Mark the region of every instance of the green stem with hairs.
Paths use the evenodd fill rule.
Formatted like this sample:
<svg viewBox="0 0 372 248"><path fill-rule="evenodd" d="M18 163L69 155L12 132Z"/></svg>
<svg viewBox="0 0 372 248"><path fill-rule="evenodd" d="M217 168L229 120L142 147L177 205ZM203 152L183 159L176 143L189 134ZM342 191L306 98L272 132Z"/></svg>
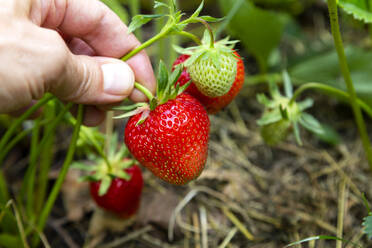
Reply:
<svg viewBox="0 0 372 248"><path fill-rule="evenodd" d="M351 77L349 69L346 58L339 26L339 22L337 4L337 0L328 0L328 6L330 18L332 35L333 35L335 45L339 60L340 68L345 81L350 98L350 103L352 107L361 138L365 153L371 170L372 170L372 154L371 145L362 113L360 107L357 102L357 97L356 93Z"/></svg>
<svg viewBox="0 0 372 248"><path fill-rule="evenodd" d="M128 60L140 52L144 49L148 47L157 41L161 39L166 37L170 32L172 30L169 28L164 31L160 33L143 43L139 46L123 57L122 56L121 60L126 61Z"/></svg>
<svg viewBox="0 0 372 248"><path fill-rule="evenodd" d="M75 151L78 138L83 119L83 105L79 105L78 109L77 120L73 133L68 151L66 157L56 181L47 200L47 201L42 210L37 223L36 227L40 232L44 229L47 219L51 211L55 201L61 188L70 166L72 162ZM33 247L36 247L39 241L39 237L35 234L32 241Z"/></svg>
<svg viewBox="0 0 372 248"><path fill-rule="evenodd" d="M348 93L333 87L323 84L314 82L310 82L303 85L296 90L290 100L290 104L294 103L295 101L304 91L309 90L317 90L328 93L328 94L333 95L334 95L347 101L350 101L350 96ZM372 108L366 103L362 100L358 98L357 103L360 107L360 108L364 110L366 114L372 118Z"/></svg>
<svg viewBox="0 0 372 248"><path fill-rule="evenodd" d="M210 48L214 48L214 36L213 31L210 25L204 20L200 18L196 18L196 20L203 24L206 28L208 31L210 35L211 40L210 41Z"/></svg>
<svg viewBox="0 0 372 248"><path fill-rule="evenodd" d="M136 82L134 85L136 89L140 90L149 100L151 102L154 98L153 94L146 88L140 84Z"/></svg>

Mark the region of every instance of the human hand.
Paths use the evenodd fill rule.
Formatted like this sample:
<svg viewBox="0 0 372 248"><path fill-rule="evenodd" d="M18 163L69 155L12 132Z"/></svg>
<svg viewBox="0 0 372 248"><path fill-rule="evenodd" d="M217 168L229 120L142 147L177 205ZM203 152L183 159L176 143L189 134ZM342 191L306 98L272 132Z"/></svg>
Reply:
<svg viewBox="0 0 372 248"><path fill-rule="evenodd" d="M33 101L41 98L46 92L50 92L65 102L71 102L88 105L85 109L84 124L91 126L97 125L104 120L104 113L101 109L104 105L117 103L128 97L134 101L143 101L147 98L133 86L135 80L153 92L155 91L155 79L149 58L143 50L125 63L118 59L132 50L140 44L133 34L127 34L127 28L115 14L107 7L97 0L42 0L38 1L28 0L0 0L0 74L0 113L10 113L29 106ZM65 37L66 43L60 34Z"/></svg>

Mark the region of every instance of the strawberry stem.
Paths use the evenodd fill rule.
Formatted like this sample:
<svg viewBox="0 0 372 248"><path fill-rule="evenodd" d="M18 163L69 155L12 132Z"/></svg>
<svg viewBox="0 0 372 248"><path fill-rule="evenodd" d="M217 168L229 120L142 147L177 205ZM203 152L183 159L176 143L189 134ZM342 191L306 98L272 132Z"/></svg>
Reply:
<svg viewBox="0 0 372 248"><path fill-rule="evenodd" d="M135 81L135 85L134 83L135 88L142 92L149 100L151 102L154 98L153 94L146 88L140 84L136 82Z"/></svg>
<svg viewBox="0 0 372 248"><path fill-rule="evenodd" d="M157 41L161 39L167 37L174 25L171 25L168 29L160 33L143 43L139 46L123 57L122 56L121 60L126 61L128 60L140 52L144 49L148 47Z"/></svg>
<svg viewBox="0 0 372 248"><path fill-rule="evenodd" d="M213 31L210 25L204 20L200 18L196 18L196 20L203 24L206 28L208 31L210 35L210 48L214 48L214 36Z"/></svg>

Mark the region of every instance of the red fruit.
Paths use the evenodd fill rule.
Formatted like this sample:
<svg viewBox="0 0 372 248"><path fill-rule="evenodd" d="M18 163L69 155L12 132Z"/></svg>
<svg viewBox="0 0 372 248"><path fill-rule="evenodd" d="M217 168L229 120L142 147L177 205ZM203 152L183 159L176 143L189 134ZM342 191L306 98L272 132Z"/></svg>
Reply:
<svg viewBox="0 0 372 248"><path fill-rule="evenodd" d="M187 88L186 92L188 92L202 103L210 114L214 114L218 112L225 107L234 99L241 89L243 85L244 81L244 64L238 53L234 52L237 57L237 73L234 81L228 93L222 96L212 98L202 94L197 88L194 83L191 83L189 87ZM185 84L191 80L191 78L185 67L182 73L178 81L177 81L181 86ZM173 69L177 65L182 63L186 61L191 55L180 55L173 65Z"/></svg>
<svg viewBox="0 0 372 248"><path fill-rule="evenodd" d="M90 182L90 192L92 197L95 201L97 205L110 212L114 213L123 218L128 218L135 214L139 207L143 184L142 172L138 166L134 165L132 167L125 169L125 172L131 176L129 181L119 178L113 179L109 188L107 192L103 196L99 196L98 192L102 181L94 182Z"/></svg>
<svg viewBox="0 0 372 248"><path fill-rule="evenodd" d="M199 176L204 167L207 157L210 122L207 113L203 107L195 98L188 94L183 93L174 99L156 107L149 115L143 123L136 125L141 117L141 113L130 118L125 129L125 142L129 150L137 160L151 171L158 177L172 184L181 185L185 184Z"/></svg>

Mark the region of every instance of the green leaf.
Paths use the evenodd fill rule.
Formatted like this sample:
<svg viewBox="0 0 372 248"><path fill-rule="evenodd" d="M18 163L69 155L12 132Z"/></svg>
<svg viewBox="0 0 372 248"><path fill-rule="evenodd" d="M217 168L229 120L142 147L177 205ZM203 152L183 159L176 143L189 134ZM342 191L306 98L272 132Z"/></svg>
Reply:
<svg viewBox="0 0 372 248"><path fill-rule="evenodd" d="M270 107L271 106L271 102L267 97L265 94L259 93L261 94L257 94L256 97L258 102L267 107Z"/></svg>
<svg viewBox="0 0 372 248"><path fill-rule="evenodd" d="M356 19L357 19L366 23L372 23L372 12L371 14L372 1L370 0L338 0L338 5L347 13L351 15Z"/></svg>
<svg viewBox="0 0 372 248"><path fill-rule="evenodd" d="M168 7L170 6L165 3L157 1L154 1L154 9L161 7L163 7L170 8Z"/></svg>
<svg viewBox="0 0 372 248"><path fill-rule="evenodd" d="M160 61L158 70L157 85L157 90L158 98L162 99L166 94L168 82L168 71L163 61Z"/></svg>
<svg viewBox="0 0 372 248"><path fill-rule="evenodd" d="M372 214L371 212L369 216L364 218L363 227L364 225L364 233L369 237L367 238L372 239Z"/></svg>
<svg viewBox="0 0 372 248"><path fill-rule="evenodd" d="M302 113L300 117L299 123L304 127L310 131L316 134L324 134L325 132L322 127L318 120L317 120L311 115L306 113Z"/></svg>
<svg viewBox="0 0 372 248"><path fill-rule="evenodd" d="M102 180L100 185L98 195L101 196L105 195L110 187L111 186L112 178L109 176L105 176Z"/></svg>
<svg viewBox="0 0 372 248"><path fill-rule="evenodd" d="M126 111L130 111L135 109L139 107L143 107L147 104L145 103L138 103L130 105L125 105L111 108L114 110Z"/></svg>
<svg viewBox="0 0 372 248"><path fill-rule="evenodd" d="M190 18L191 19L197 18L198 17L200 13L203 8L204 4L204 0L202 0L199 6L195 12L194 12Z"/></svg>
<svg viewBox="0 0 372 248"><path fill-rule="evenodd" d="M324 131L324 133L322 134L316 134L316 135L318 138L320 140L334 146L340 144L341 142L341 138L337 131L332 127L328 125L321 123L322 128Z"/></svg>
<svg viewBox="0 0 372 248"><path fill-rule="evenodd" d="M286 97L291 98L293 95L293 88L291 80L289 75L287 71L286 70L282 72L283 77L284 87Z"/></svg>
<svg viewBox="0 0 372 248"><path fill-rule="evenodd" d="M295 137L297 143L301 146L303 145L300 134L300 130L299 127L298 122L294 122L293 125L293 130Z"/></svg>
<svg viewBox="0 0 372 248"><path fill-rule="evenodd" d="M124 180L129 181L131 178L131 176L127 173L123 171L117 171L119 172L115 173L115 177L116 176Z"/></svg>
<svg viewBox="0 0 372 248"><path fill-rule="evenodd" d="M264 113L264 114L258 121L257 119L257 124L261 126L270 124L278 121L282 119L282 116L280 112L278 111L271 111Z"/></svg>
<svg viewBox="0 0 372 248"><path fill-rule="evenodd" d="M74 162L72 163L70 168L82 170L87 171L94 171L98 168L96 166L92 165L88 165L84 163L80 162Z"/></svg>
<svg viewBox="0 0 372 248"><path fill-rule="evenodd" d="M262 61L263 66L267 66L267 61L273 50L277 48L281 39L284 28L291 18L286 14L265 10L257 7L249 1L244 1L230 21L228 27L228 31L233 35L239 38L247 50L255 56L258 60ZM227 15L237 0L219 0L219 5L224 15Z"/></svg>
<svg viewBox="0 0 372 248"><path fill-rule="evenodd" d="M303 111L313 106L314 102L314 100L310 98L309 98L307 99L306 99L303 101L297 103L298 106L300 111Z"/></svg>
<svg viewBox="0 0 372 248"><path fill-rule="evenodd" d="M224 20L225 19L224 17L220 18L217 18L209 16L200 16L199 18L205 21L210 22L219 22Z"/></svg>
<svg viewBox="0 0 372 248"><path fill-rule="evenodd" d="M183 68L182 64L180 64L176 66L174 70L171 74L169 78L169 82L170 81L172 85L176 85L175 84L179 78L182 73L183 69Z"/></svg>
<svg viewBox="0 0 372 248"><path fill-rule="evenodd" d="M317 82L332 86L341 90L347 91L339 66L337 54L335 51L325 52L311 57L302 62L298 63L294 66L290 68L289 73L295 85L299 85L308 82ZM345 49L346 55L354 86L358 96L370 106L372 106L372 88L370 84L372 76L372 51L368 51L357 47L349 46Z"/></svg>
<svg viewBox="0 0 372 248"><path fill-rule="evenodd" d="M137 15L133 17L132 21L129 26L128 29L128 33L131 33L142 26L147 23L153 19L165 16L162 14L155 14L153 15Z"/></svg>
<svg viewBox="0 0 372 248"><path fill-rule="evenodd" d="M130 111L118 116L114 116L113 119L122 119L130 117L140 113L145 109L143 108L139 108L135 109L131 111Z"/></svg>

